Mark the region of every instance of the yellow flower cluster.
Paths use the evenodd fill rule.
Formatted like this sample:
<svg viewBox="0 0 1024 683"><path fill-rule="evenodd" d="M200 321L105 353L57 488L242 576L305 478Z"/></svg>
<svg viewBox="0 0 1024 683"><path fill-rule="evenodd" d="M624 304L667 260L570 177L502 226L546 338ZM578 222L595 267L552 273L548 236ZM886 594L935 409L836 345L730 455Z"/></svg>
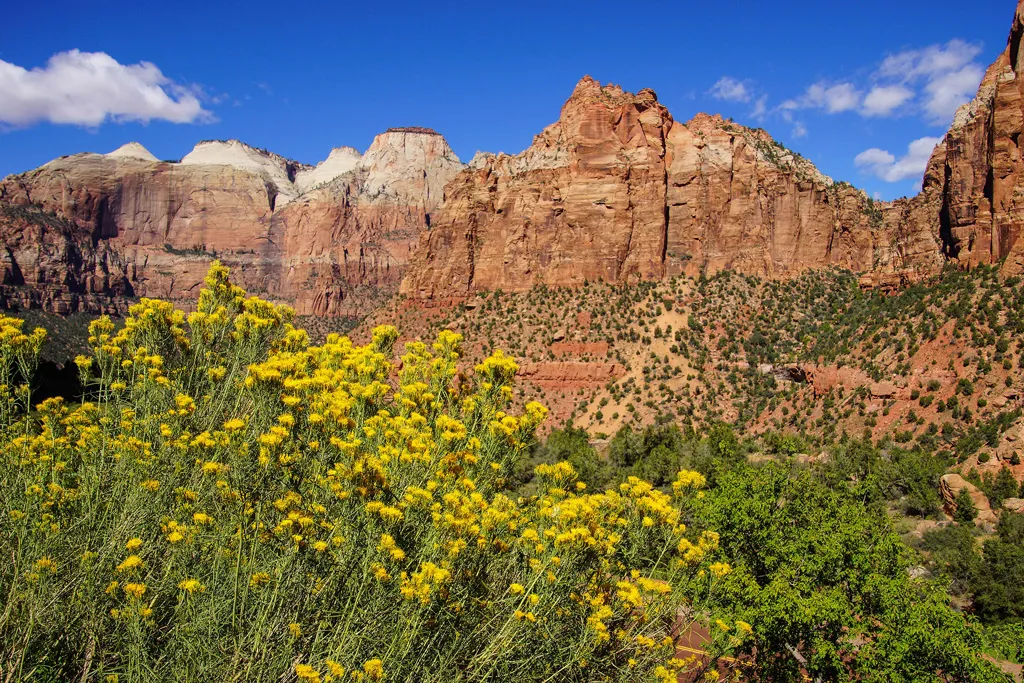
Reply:
<svg viewBox="0 0 1024 683"><path fill-rule="evenodd" d="M35 601L40 581L70 582L51 593L69 596L67 620L44 599L16 613L44 615L54 629L18 624L8 633L20 643L36 637L41 652L50 638L78 637L74 624L95 623L90 610L102 605L114 618L97 637L113 662L130 662L158 678L330 681L442 680L454 670L466 680L498 680L505 672L535 669L551 679L585 679L626 668L632 680L679 672L671 643L677 607L685 600L694 614L707 589L706 573L723 578L730 567L713 562L718 536L689 533L681 518L685 503L705 484L698 473L681 472L668 494L635 477L606 492L584 492L568 462L536 467L544 489L528 498L512 495L509 476L528 451L547 410L534 401L515 412L510 399L518 365L499 351L470 370L463 362L460 335L445 330L432 344L409 342L395 364L396 328L378 326L365 346L332 334L318 346L292 324L292 311L244 294L215 263L194 313L186 315L164 302L143 298L120 327L105 317L90 325L91 356L77 361L91 400L76 406L46 400L2 442L2 521L0 547L19 569L13 594ZM36 353L44 335L21 335L19 323L0 321L0 358L11 367ZM289 649L278 663L267 654L284 641ZM446 662L450 669L432 672L429 662ZM265 673L245 668L262 661Z"/></svg>
<svg viewBox="0 0 1024 683"><path fill-rule="evenodd" d="M0 314L0 425L9 426L19 412L27 412L30 406L30 387L24 380L32 377L38 362L39 354L47 336L46 331L41 328L36 328L29 334L23 333L24 320Z"/></svg>

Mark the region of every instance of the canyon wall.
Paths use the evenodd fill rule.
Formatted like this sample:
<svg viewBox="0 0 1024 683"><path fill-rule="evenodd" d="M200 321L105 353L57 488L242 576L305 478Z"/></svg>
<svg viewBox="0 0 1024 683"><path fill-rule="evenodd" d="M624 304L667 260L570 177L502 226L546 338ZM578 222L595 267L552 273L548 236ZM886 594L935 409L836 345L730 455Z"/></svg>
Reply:
<svg viewBox="0 0 1024 683"><path fill-rule="evenodd" d="M1024 245L1018 242L1024 218L1024 163L1021 157L1021 133L1024 128L1024 83L1021 79L1022 69L1021 39L1024 34L1024 1L1018 3L1006 49L987 70L975 99L959 109L943 142L934 152L919 201L930 194L937 198L939 215L927 217L936 221L943 235L945 254L967 266L1004 261L1004 269L1016 273L1024 271Z"/></svg>
<svg viewBox="0 0 1024 683"><path fill-rule="evenodd" d="M786 277L810 268L837 266L857 271L898 272L933 270L942 263L937 225L885 224L885 208L848 184L832 182L808 161L779 145L767 133L702 113L685 123L676 122L650 89L634 94L586 78L579 82L556 123L546 129L519 155L478 155L447 188L448 197L429 232L425 232L401 291L419 299L461 297L482 289L524 290L541 283L563 287L597 279L617 282L732 269L766 277Z"/></svg>
<svg viewBox="0 0 1024 683"><path fill-rule="evenodd" d="M217 257L233 268L235 276L249 291L293 304L300 314L356 315L393 293L431 212L442 202L444 185L463 167L442 136L427 129L392 129L378 136L363 156L349 147L337 149L317 167L306 166L236 141L204 141L179 162L161 162L134 142L108 154L81 154L57 159L33 171L0 181L0 204L53 216L35 221L35 230L47 233L35 243L21 234L25 220L0 219L0 240L13 273L2 284L13 298L51 308L52 295L40 293L63 285L68 272L89 285L101 299L104 292L122 292L186 302L195 298L209 264ZM91 251L114 255L105 262L121 286L111 289L86 274L93 266L80 258ZM67 299L60 309L96 311L119 302L96 303L95 297ZM44 250L43 243L73 241L75 249Z"/></svg>
<svg viewBox="0 0 1024 683"><path fill-rule="evenodd" d="M3 291L7 304L41 306L64 312L117 308L125 297L156 296L182 302L194 299L211 260L221 258L249 291L293 304L301 314L361 316L399 290L413 300L453 301L485 289L524 290L538 284L567 287L596 279L622 283L728 270L781 279L812 268L841 267L860 272L865 287L896 287L938 270L949 260L966 267L1001 262L1006 272L1024 272L1024 244L1019 244L1024 204L1020 135L1024 125L1024 86L1020 79L1024 0L1020 0L1006 49L988 70L974 100L960 108L943 142L934 150L917 197L876 203L851 185L834 181L763 132L705 113L679 123L648 89L632 94L586 77L579 82L555 121L520 155L479 154L467 165L461 164L440 134L421 128L389 129L363 154L343 146L314 168L235 141L204 141L179 162L161 162L135 143L108 154L78 154L0 181L0 255L5 265Z"/></svg>
<svg viewBox="0 0 1024 683"><path fill-rule="evenodd" d="M917 197L877 203L849 184L833 182L806 160L775 142L767 133L702 113L685 123L676 122L649 89L633 95L584 77L562 109L559 121L543 131L520 155L480 155L448 186L449 198L423 239L400 291L415 299L459 299L481 289L523 290L535 284L571 285L598 278L617 282L732 269L766 277L786 277L811 268L837 266L861 272L865 287L897 287L939 270L949 260L963 267L999 263L1008 273L1024 273L1024 246L1018 239L1024 219L1024 178L1020 136L1024 126L1024 84L1021 80L1024 0L1018 2L1006 49L989 68L974 100L961 107L944 139L932 154Z"/></svg>

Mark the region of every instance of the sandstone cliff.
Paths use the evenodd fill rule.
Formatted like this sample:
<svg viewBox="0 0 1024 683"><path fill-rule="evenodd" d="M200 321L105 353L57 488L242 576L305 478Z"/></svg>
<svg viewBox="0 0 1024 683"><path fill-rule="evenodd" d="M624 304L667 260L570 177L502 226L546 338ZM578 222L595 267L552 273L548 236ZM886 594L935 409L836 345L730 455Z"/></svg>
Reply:
<svg viewBox="0 0 1024 683"><path fill-rule="evenodd" d="M54 219L36 223L44 242L74 243L75 249L25 251L21 225L8 217L0 227L12 272L50 274L63 271L89 283L91 265L81 254L102 253L122 286L109 291L111 295L155 296L184 301L194 298L213 257L234 267L236 276L249 291L292 303L303 314L355 315L396 289L411 251L443 196L443 186L463 167L440 134L424 129L392 129L378 136L363 156L350 148L339 148L314 168L235 141L204 141L178 163L160 162L135 142L106 155L82 154L57 159L33 171L0 181L0 203L33 209ZM78 297L65 300L60 309L93 311L121 304ZM10 287L32 288L35 279L10 276L3 282ZM19 298L49 307L48 299L26 292Z"/></svg>
<svg viewBox="0 0 1024 683"><path fill-rule="evenodd" d="M1024 161L1021 157L1020 136L1024 126L1024 89L1021 39L1024 34L1024 0L1018 3L1006 49L987 70L975 99L960 108L943 142L933 154L922 192L914 201L930 200L933 206L926 219L937 221L946 255L968 266L1006 260L1004 268L1012 272L1024 271L1024 244L1018 244L1024 207Z"/></svg>
<svg viewBox="0 0 1024 683"><path fill-rule="evenodd" d="M791 275L806 269L839 266L859 271L934 268L941 260L936 230L905 231L885 228L882 210L856 189L823 176L812 164L773 141L766 133L703 114L685 123L676 122L650 89L634 95L586 77L580 82L562 109L560 119L537 136L530 148L518 155L478 156L448 187L448 199L422 244L401 291L417 298L459 297L485 289L523 290L535 284L572 285L595 279L617 282L731 269L771 277Z"/></svg>
<svg viewBox="0 0 1024 683"><path fill-rule="evenodd" d="M162 162L135 143L105 155L77 154L0 182L0 204L38 209L31 239L23 234L26 219L0 215L0 234L8 267L3 283L8 299L68 310L95 310L122 304L102 299L130 294L192 300L212 257L224 259L249 291L293 303L301 314L360 315L399 289L413 299L447 301L491 289L526 290L536 284L575 285L591 280L627 282L730 269L780 279L811 269L837 266L861 272L865 286L894 287L937 270L949 259L965 266L1003 261L1008 272L1024 272L1024 244L1018 244L1024 209L1024 176L1019 140L1024 124L1024 86L1020 79L1024 0L1019 1L1006 50L989 69L974 100L961 108L944 140L932 154L919 196L890 203L872 202L862 191L824 176L810 162L780 145L764 132L701 113L688 122L676 122L650 89L633 94L584 77L563 107L559 118L517 156L480 154L464 167L439 134L423 128L394 128L377 137L364 155L343 146L312 167L233 141L204 141L178 163ZM68 283L62 297L53 288L60 280Z"/></svg>
<svg viewBox="0 0 1024 683"><path fill-rule="evenodd" d="M47 214L34 207L22 207L0 204L0 228L2 280L0 284L0 308L40 308L62 314L85 310L101 313L123 313L129 300L135 293L127 273L127 265L119 252L102 242L94 244L88 232L71 221Z"/></svg>

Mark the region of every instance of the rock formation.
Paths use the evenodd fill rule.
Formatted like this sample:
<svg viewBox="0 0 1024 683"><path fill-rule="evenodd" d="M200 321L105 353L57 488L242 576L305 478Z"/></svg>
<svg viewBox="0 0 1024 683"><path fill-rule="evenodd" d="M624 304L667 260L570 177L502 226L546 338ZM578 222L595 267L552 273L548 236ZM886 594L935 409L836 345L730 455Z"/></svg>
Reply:
<svg viewBox="0 0 1024 683"><path fill-rule="evenodd" d="M474 291L491 289L524 290L535 284L572 285L595 279L617 282L731 269L771 277L795 274L809 268L839 266L861 271L901 272L909 268L935 268L941 261L937 229L905 232L886 228L882 210L860 191L821 175L811 163L787 150L763 133L702 113L686 123L675 122L650 89L631 94L586 77L576 87L556 122L546 129L520 155L480 155L448 186L448 198L424 241L401 291L417 298L463 297Z"/></svg>
<svg viewBox="0 0 1024 683"><path fill-rule="evenodd" d="M89 232L71 221L47 214L34 207L22 207L0 204L0 241L4 247L0 254L3 272L0 287L0 308L40 308L63 314L84 310L102 313L123 313L135 291L127 275L128 267L121 254L103 242L94 243Z"/></svg>
<svg viewBox="0 0 1024 683"><path fill-rule="evenodd" d="M1017 244L1024 221L1024 161L1021 156L1020 135L1024 128L1024 56L1021 51L1021 39L1024 34L1024 0L1017 6L1006 49L987 70L975 99L960 108L942 144L937 147L930 160L921 195L906 203L911 206L929 205L929 209L920 219L937 222L945 255L969 266L1006 260L1004 268L1013 273L1024 271L1024 244Z"/></svg>
<svg viewBox="0 0 1024 683"><path fill-rule="evenodd" d="M624 375L626 370L621 364L611 362L564 361L542 361L538 362L526 362L521 365L518 374L520 378L532 382L537 386L546 389L566 389L593 388L601 386Z"/></svg>
<svg viewBox="0 0 1024 683"><path fill-rule="evenodd" d="M28 236L19 234L19 224L8 217L0 228L6 250L8 301L32 302L50 308L51 294L18 293L11 288L52 285L55 273L70 273L65 280L88 283L92 295L156 296L184 302L194 298L213 257L235 268L235 275L249 291L294 304L300 314L355 315L395 290L420 233L443 198L443 186L463 167L441 135L427 129L392 129L378 136L363 156L351 148L338 148L319 166L310 167L236 141L204 141L178 163L161 162L135 142L108 154L80 154L55 160L38 169L0 181L0 204L35 210L35 230L44 232L41 244L74 244L74 248L27 250ZM60 311L98 311L120 303L79 296L61 299ZM88 259L92 253L103 254L117 287L101 286Z"/></svg>
<svg viewBox="0 0 1024 683"><path fill-rule="evenodd" d="M984 493L976 486L967 481L959 473L946 473L940 479L940 490L947 513L951 515L956 511L956 498L965 488L972 500L976 509L975 524L982 526L993 527L998 521L997 515L992 511L990 503Z"/></svg>
<svg viewBox="0 0 1024 683"><path fill-rule="evenodd" d="M945 139L932 154L918 196L889 203L875 202L845 183L836 183L763 133L702 113L685 123L675 122L649 89L633 95L584 77L564 106L559 121L546 129L518 156L478 154L449 189L450 197L424 241L401 291L418 299L462 298L474 291L490 289L522 290L538 283L570 285L597 278L620 282L726 269L780 278L811 268L839 266L862 272L864 286L894 288L937 270L948 259L967 267L1004 261L1007 273L1024 272L1024 243L1018 244L1024 213L1024 166L1019 139L1024 126L1024 87L1021 39L1024 34L1024 0L1018 4L1006 50L988 70L974 100L960 108Z"/></svg>
<svg viewBox="0 0 1024 683"><path fill-rule="evenodd" d="M1021 80L1024 2L1020 0L1006 50L989 69L974 100L963 106L930 160L919 196L890 203L875 202L849 184L835 182L762 131L704 114L678 123L650 89L633 94L584 77L563 107L559 118L518 155L479 154L464 168L438 133L422 128L389 129L363 154L342 146L314 168L235 141L204 141L178 163L162 162L134 142L106 155L76 154L0 182L0 204L36 208L54 218L34 222L41 248L32 251L11 218L0 230L5 237L8 299L95 311L107 306L82 295L118 296L121 291L185 301L193 298L213 256L228 262L249 291L293 303L301 314L360 315L398 289L416 301L449 302L492 289L525 290L537 284L577 285L594 279L622 283L731 269L772 278L787 277L809 269L837 266L860 272L865 287L894 288L939 269L947 259L968 266L1004 261L1007 272L1024 272L1024 244L1018 244L1024 212L1024 166L1018 140L1024 127L1024 84ZM51 287L66 274L68 296L15 291L10 288Z"/></svg>

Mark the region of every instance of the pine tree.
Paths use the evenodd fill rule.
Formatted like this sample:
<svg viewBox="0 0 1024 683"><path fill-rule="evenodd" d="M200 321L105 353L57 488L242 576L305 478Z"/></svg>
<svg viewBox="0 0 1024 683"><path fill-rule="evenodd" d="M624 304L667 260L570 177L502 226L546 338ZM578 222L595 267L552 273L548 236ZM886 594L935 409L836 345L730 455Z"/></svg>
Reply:
<svg viewBox="0 0 1024 683"><path fill-rule="evenodd" d="M967 488L963 488L957 496L954 502L956 507L953 516L955 521L964 524L973 522L977 514L977 509L973 501Z"/></svg>
<svg viewBox="0 0 1024 683"><path fill-rule="evenodd" d="M1002 504L1003 500L1013 497L1017 491L1018 485L1010 469L1003 466L991 486L988 492L991 505L993 509L998 509Z"/></svg>

